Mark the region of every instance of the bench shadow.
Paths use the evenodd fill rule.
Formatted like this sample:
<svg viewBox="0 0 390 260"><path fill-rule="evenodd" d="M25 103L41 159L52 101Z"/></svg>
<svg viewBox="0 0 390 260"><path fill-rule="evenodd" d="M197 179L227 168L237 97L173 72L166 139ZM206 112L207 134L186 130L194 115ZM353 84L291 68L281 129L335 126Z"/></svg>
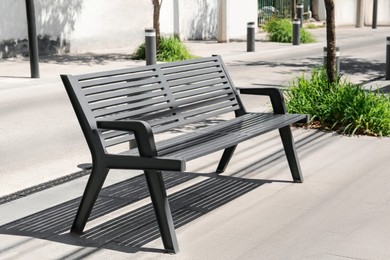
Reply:
<svg viewBox="0 0 390 260"><path fill-rule="evenodd" d="M0 234L16 235L42 239L71 245L92 247L95 251L102 248L129 253L135 253L141 251L160 253L165 251L161 248L149 248L144 246L153 240L160 239L160 235L152 206L150 203L105 221L99 220L98 218L135 203L149 196L145 179L142 175L121 182L102 189L89 219L99 223L86 230L81 236L69 232L81 198L68 201L4 225L0 227ZM164 178L167 189L171 188L202 176L203 180L183 190L178 191L169 196L170 205L175 226L177 229L243 195L263 185L275 181L245 179L214 174L209 175L189 173L165 172Z"/></svg>

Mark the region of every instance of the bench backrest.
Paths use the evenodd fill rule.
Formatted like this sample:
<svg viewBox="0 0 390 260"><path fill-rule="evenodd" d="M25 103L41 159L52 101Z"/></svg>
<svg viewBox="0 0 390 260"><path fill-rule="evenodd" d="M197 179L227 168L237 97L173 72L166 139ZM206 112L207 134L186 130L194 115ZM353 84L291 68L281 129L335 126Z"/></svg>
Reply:
<svg viewBox="0 0 390 260"><path fill-rule="evenodd" d="M208 57L186 61L168 63L96 73L71 76L72 75L61 75L69 96L87 140L91 137L96 129L96 120L116 120L137 119L149 122L156 133L172 129L179 126L200 121L233 111L242 111L241 103L233 86L222 60L219 56ZM130 141L134 136L118 131L98 131L104 148Z"/></svg>

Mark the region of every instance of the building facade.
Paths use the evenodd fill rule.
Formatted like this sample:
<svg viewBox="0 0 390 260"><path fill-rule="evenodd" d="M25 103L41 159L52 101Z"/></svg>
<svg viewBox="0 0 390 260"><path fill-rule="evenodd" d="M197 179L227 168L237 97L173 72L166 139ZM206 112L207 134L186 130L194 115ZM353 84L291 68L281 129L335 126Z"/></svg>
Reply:
<svg viewBox="0 0 390 260"><path fill-rule="evenodd" d="M85 52L105 52L123 50L132 53L144 40L144 29L152 27L153 11L152 0L66 0L35 0L36 23L40 54L46 54L66 52L76 53ZM257 0L245 0L244 4L237 0L193 0L189 1L169 0L163 0L160 16L161 31L163 35L177 35L183 40L216 40L218 35L219 3L224 3L226 14L224 33L231 38L240 38L245 36L247 22L256 21L257 17ZM27 28L27 22L25 4L25 0L0 0L0 59L20 55L28 55Z"/></svg>
<svg viewBox="0 0 390 260"><path fill-rule="evenodd" d="M119 50L131 53L144 41L144 29L152 27L153 11L152 0L66 0L35 0L36 22L39 44L39 53L44 55L55 53L115 52ZM234 39L243 39L246 35L246 27L248 22L257 22L258 11L258 0L164 0L162 5L160 22L162 35L175 35L184 40L216 40L224 42ZM27 25L25 0L0 0L0 58L6 58L21 55L28 56ZM355 25L359 19L366 26L371 25L373 0L335 0L336 6L336 26ZM378 0L378 26L390 26L390 0ZM316 7L316 13L321 20L325 20L325 9L323 0L314 0L312 6Z"/></svg>

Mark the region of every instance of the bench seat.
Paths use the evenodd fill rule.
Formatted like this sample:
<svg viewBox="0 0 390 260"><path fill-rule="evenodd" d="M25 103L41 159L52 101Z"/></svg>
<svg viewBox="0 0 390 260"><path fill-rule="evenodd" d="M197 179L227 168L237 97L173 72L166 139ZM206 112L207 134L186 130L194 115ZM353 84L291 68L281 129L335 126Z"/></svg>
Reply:
<svg viewBox="0 0 390 260"><path fill-rule="evenodd" d="M156 147L158 156L163 157L175 158L180 160L189 161L224 149L238 144L275 129L282 128L298 121L307 121L306 115L296 114L250 113L249 113L247 115L221 122L216 125L193 130L193 132L180 135L170 139L156 142ZM134 148L120 154L124 155L139 155L138 148Z"/></svg>

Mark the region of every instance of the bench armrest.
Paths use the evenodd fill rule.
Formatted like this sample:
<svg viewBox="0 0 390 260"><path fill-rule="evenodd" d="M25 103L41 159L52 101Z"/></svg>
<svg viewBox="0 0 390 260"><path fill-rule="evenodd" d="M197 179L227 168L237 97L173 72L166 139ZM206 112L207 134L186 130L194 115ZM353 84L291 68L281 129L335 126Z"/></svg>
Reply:
<svg viewBox="0 0 390 260"><path fill-rule="evenodd" d="M268 96L269 96L271 101L272 107L275 114L286 114L287 112L285 105L283 94L281 90L277 88L240 88L238 89L241 94L263 95ZM309 120L309 115L306 115L306 118L296 123L307 123L311 120Z"/></svg>
<svg viewBox="0 0 390 260"><path fill-rule="evenodd" d="M238 89L241 94L264 95L269 96L271 101L272 107L275 114L286 114L286 109L285 105L282 91L276 88L240 88Z"/></svg>
<svg viewBox="0 0 390 260"><path fill-rule="evenodd" d="M111 168L120 167L118 168L153 170L185 171L185 161L179 159L158 157L154 136L151 126L147 122L139 120L128 120L124 121L97 121L98 128L111 130L126 131L133 132L136 140L140 156L120 155L115 155L107 154L108 162Z"/></svg>
<svg viewBox="0 0 390 260"><path fill-rule="evenodd" d="M146 157L152 157L157 156L157 153L155 144L154 135L151 126L147 122L139 120L128 120L126 121L97 121L97 126L102 129L124 131L133 132L137 143L140 155Z"/></svg>

